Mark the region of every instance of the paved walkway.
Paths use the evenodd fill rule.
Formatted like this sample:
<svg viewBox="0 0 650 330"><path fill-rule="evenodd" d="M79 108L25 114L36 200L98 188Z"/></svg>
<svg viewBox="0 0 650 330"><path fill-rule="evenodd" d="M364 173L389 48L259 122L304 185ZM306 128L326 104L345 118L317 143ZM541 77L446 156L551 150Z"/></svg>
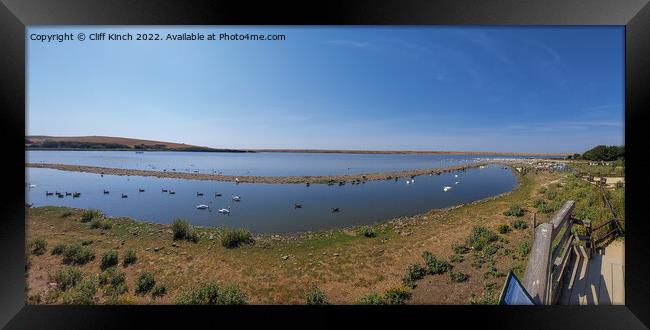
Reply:
<svg viewBox="0 0 650 330"><path fill-rule="evenodd" d="M568 278L565 281L558 304L563 305L624 305L625 301L624 282L625 263L624 262L624 242L617 240L612 242L604 249L603 254L593 254L587 263L585 257L577 258L570 266L571 273L567 274Z"/></svg>

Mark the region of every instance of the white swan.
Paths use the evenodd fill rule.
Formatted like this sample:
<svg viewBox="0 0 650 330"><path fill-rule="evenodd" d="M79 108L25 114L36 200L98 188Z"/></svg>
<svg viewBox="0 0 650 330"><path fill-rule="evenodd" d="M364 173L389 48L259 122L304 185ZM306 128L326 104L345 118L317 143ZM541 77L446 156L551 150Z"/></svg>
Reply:
<svg viewBox="0 0 650 330"><path fill-rule="evenodd" d="M226 208L223 208L218 210L219 213L228 214L230 213L230 207Z"/></svg>
<svg viewBox="0 0 650 330"><path fill-rule="evenodd" d="M197 205L196 208L199 209L205 209L209 208L209 206L204 204L200 204L202 205Z"/></svg>
<svg viewBox="0 0 650 330"><path fill-rule="evenodd" d="M241 197L240 199L240 196L236 195L233 195L232 198L234 201L240 201Z"/></svg>
<svg viewBox="0 0 650 330"><path fill-rule="evenodd" d="M457 182L456 180L455 184L459 184L458 180Z"/></svg>
<svg viewBox="0 0 650 330"><path fill-rule="evenodd" d="M446 186L444 188L443 186L443 191L447 192L448 190L452 189L452 187Z"/></svg>
<svg viewBox="0 0 650 330"><path fill-rule="evenodd" d="M456 174L453 176L456 178L459 176Z"/></svg>

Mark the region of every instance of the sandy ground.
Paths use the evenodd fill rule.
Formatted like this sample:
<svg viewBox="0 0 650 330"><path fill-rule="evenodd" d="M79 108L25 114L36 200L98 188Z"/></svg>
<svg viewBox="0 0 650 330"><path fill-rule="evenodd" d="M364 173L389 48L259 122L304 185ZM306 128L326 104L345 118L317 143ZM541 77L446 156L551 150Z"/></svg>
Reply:
<svg viewBox="0 0 650 330"><path fill-rule="evenodd" d="M150 176L162 178L171 178L201 180L224 181L246 183L280 183L284 184L299 183L327 183L331 182L337 184L341 182L359 182L371 180L381 180L392 179L399 177L415 176L429 174L436 174L467 169L485 165L485 163L479 163L439 168L363 174L324 176L242 176L194 173L170 171L157 171L86 166L58 164L38 163L26 163L26 167L39 168L47 168L60 170L112 175Z"/></svg>

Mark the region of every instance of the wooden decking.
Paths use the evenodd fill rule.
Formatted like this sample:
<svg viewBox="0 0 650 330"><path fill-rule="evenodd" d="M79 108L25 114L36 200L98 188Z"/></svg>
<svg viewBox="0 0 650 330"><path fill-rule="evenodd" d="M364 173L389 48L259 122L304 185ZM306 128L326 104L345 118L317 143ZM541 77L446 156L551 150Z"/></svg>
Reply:
<svg viewBox="0 0 650 330"><path fill-rule="evenodd" d="M588 261L582 249L578 253L583 255L575 259L571 264L559 298L558 304L563 305L624 305L625 301L624 282L625 265L624 260L624 242L619 240L615 240L608 245L601 254L594 253Z"/></svg>

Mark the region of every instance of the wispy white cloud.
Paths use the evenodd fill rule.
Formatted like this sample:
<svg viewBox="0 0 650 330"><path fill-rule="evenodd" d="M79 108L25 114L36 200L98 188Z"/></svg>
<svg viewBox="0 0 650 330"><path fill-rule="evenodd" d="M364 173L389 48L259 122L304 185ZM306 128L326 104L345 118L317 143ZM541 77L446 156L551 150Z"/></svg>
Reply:
<svg viewBox="0 0 650 330"><path fill-rule="evenodd" d="M371 43L352 40L329 40L324 43L334 45L352 47L357 48L361 48L376 49L377 47Z"/></svg>

